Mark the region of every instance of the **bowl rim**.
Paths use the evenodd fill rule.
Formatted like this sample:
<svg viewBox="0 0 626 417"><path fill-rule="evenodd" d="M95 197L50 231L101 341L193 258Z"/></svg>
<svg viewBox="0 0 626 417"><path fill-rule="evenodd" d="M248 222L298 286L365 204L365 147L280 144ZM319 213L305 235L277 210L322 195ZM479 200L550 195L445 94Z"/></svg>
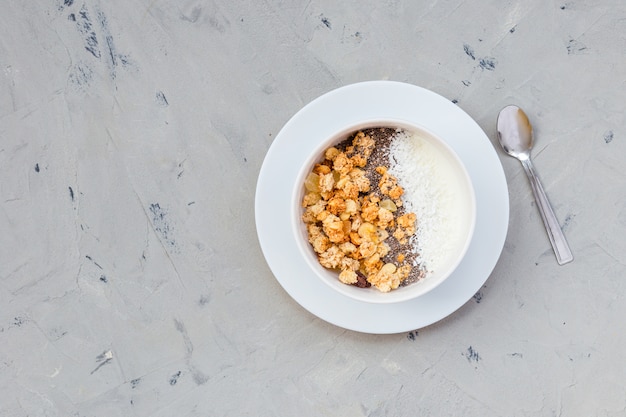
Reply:
<svg viewBox="0 0 626 417"><path fill-rule="evenodd" d="M332 289L345 296L358 301L379 304L398 303L423 296L437 287L452 275L464 258L471 243L475 229L477 215L475 190L470 176L462 160L454 149L439 135L422 125L415 122L399 118L387 117L367 117L360 120L352 121L336 129L317 144L300 168L296 177L291 194L291 228L299 252L314 275ZM415 283L384 293L374 288L360 288L340 282L337 278L336 272L324 267L320 264L314 251L305 236L307 232L301 217L302 211L301 201L304 194L303 189L304 179L311 170L314 164L322 159L322 152L328 147L345 139L348 135L357 131L376 127L391 127L425 135L430 140L436 141L454 161L456 167L462 175L464 185L467 192L469 205L468 210L469 226L460 251L441 276L436 280L423 279ZM327 277L333 275L333 279Z"/></svg>

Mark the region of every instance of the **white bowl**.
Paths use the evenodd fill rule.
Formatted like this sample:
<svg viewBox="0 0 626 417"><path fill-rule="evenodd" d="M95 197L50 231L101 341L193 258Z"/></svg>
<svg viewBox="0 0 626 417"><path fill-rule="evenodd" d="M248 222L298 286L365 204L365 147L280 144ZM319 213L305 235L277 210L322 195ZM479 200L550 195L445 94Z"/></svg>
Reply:
<svg viewBox="0 0 626 417"><path fill-rule="evenodd" d="M292 194L291 224L299 252L316 277L339 293L356 300L373 303L396 303L422 296L436 287L448 278L457 267L465 255L471 241L476 221L476 203L472 182L461 160L442 138L422 127L407 121L385 118L364 120L343 127L327 137L320 137L319 143L299 171ZM399 128L412 133L425 142L437 157L437 169L441 169L448 187L456 191L451 196L452 200L446 206L445 217L456 224L450 225L452 230L446 240L445 253L437 253L437 266L417 282L403 286L389 292L384 293L373 287L361 288L339 282L337 271L325 268L319 262L316 254L308 241L308 233L302 218L303 210L301 203L305 192L304 181L316 163L320 162L326 149L344 140L356 131L374 127L386 127ZM418 214L418 229L420 221Z"/></svg>

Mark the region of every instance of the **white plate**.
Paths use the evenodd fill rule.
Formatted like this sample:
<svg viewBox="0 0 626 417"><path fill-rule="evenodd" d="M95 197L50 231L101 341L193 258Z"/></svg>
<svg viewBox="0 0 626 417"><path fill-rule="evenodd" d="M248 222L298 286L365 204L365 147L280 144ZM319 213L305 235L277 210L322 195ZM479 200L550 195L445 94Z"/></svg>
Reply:
<svg viewBox="0 0 626 417"><path fill-rule="evenodd" d="M321 319L343 328L366 333L384 334L404 332L421 328L444 318L458 309L478 291L490 275L501 253L507 232L509 211L508 191L505 176L498 157L490 141L477 123L456 105L433 92L410 84L388 81L373 81L349 85L332 91L309 103L290 119L276 137L267 154L259 175L256 192L255 211L258 237L265 257L276 278L289 295L304 308ZM355 123L365 118L382 118L403 119L425 127L445 140L462 159L475 187L477 216L474 236L464 259L452 275L435 289L418 298L394 304L374 304L350 299L334 291L311 272L299 254L290 226L291 194L298 171L306 159L319 142L343 126Z"/></svg>

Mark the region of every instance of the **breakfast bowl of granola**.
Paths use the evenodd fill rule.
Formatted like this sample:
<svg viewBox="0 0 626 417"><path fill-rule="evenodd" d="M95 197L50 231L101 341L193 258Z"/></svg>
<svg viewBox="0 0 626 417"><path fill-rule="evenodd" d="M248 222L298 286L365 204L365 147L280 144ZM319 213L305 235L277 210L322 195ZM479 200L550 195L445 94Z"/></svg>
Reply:
<svg viewBox="0 0 626 417"><path fill-rule="evenodd" d="M508 187L499 156L490 139L476 122L456 102L425 88L403 82L379 80L349 84L320 95L295 112L272 139L259 171L255 196L255 222L260 249L275 280L296 303L318 318L343 328L367 333L384 334L412 331L434 323L453 313L478 294L493 270L503 248L508 228L509 212Z"/></svg>
<svg viewBox="0 0 626 417"><path fill-rule="evenodd" d="M352 122L321 138L298 172L292 193L291 210L291 224L299 254L315 277L343 296L369 303L396 303L422 296L444 282L455 270L465 255L472 239L476 220L476 205L473 184L462 161L444 139L414 122L386 117L361 120Z"/></svg>

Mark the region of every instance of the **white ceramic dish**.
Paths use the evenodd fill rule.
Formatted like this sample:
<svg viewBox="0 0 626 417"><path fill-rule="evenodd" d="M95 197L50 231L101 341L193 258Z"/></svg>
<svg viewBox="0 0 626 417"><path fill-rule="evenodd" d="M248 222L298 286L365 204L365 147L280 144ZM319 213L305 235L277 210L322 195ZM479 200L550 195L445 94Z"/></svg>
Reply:
<svg viewBox="0 0 626 417"><path fill-rule="evenodd" d="M255 200L255 212L258 238L265 257L277 280L292 298L308 311L320 318L339 327L361 332L382 334L403 332L427 326L453 313L472 297L486 281L498 260L506 237L509 209L507 184L500 161L490 141L476 122L452 102L430 91L410 84L387 81L372 81L349 85L332 91L309 103L287 122L270 147L259 174ZM447 280L423 296L402 302L378 304L355 300L335 291L314 276L304 259L299 255L291 225L292 195L300 171L309 156L319 146L319 137L329 137L343 127L357 124L365 119L399 119L424 127L445 140L463 162L474 187L476 206L476 222L472 240L462 261Z"/></svg>
<svg viewBox="0 0 626 417"><path fill-rule="evenodd" d="M299 254L306 262L312 272L333 290L353 299L373 303L396 303L422 296L438 286L450 276L462 260L470 244L475 225L476 214L474 192L470 177L461 160L451 147L444 140L425 128L409 121L376 118L363 120L356 124L346 125L328 137L318 137L316 147L312 154L308 155L298 174L292 194L292 208L291 221ZM442 208L446 213L439 213L455 224L450 229L446 241L446 254L435 268L427 273L427 276L416 283L398 288L388 293L383 293L374 287L360 288L342 283L337 279L338 272L330 270L321 266L314 251L308 241L308 234L305 225L301 219L303 211L301 204L305 191L304 180L316 163L320 162L325 149L346 139L359 130L375 127L389 127L401 129L413 134L412 139L421 142L437 159L439 173L446 179L445 183L448 188L455 189L454 193L448 192L448 198L452 200ZM443 195L449 190L437 190L435 194Z"/></svg>

